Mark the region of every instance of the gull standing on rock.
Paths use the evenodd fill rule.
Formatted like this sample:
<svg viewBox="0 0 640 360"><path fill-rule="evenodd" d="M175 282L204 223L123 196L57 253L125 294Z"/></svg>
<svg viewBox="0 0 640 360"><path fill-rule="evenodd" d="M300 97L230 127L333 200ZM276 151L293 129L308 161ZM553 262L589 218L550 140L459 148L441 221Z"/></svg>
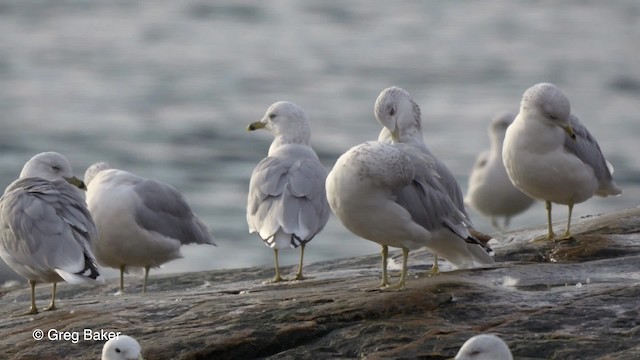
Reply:
<svg viewBox="0 0 640 360"><path fill-rule="evenodd" d="M595 195L604 197L623 193L613 180L612 176L613 168L605 159L596 140L575 116L571 115L569 100L555 85L548 83L540 83L529 88L523 95L520 107L520 111L512 125L507 129L503 149L503 162L511 182L520 190L535 199L545 201L548 224L548 239L554 239L551 216L551 202L569 206L567 225L563 238L571 238L570 228L573 205L585 201Z"/></svg>
<svg viewBox="0 0 640 360"><path fill-rule="evenodd" d="M32 157L24 166L19 178L7 187L0 201L0 256L9 267L28 280L31 290L31 306L28 314L38 313L35 303L35 285L40 282L53 283L51 304L44 310L55 310L56 282L65 281L75 284L102 280L99 275L94 256L91 251L91 244L97 240L97 233L95 225L78 188L85 189L84 183L72 175L72 169L67 159L63 155L53 152L45 152Z"/></svg>
<svg viewBox="0 0 640 360"><path fill-rule="evenodd" d="M459 268L467 268L479 263L493 263L491 256L471 237L465 225L466 219L453 202L440 182L432 158L413 147L405 144L389 144L372 141L355 146L340 156L327 178L326 186L328 199L332 210L348 230L359 236L382 245L382 278L381 289L401 290L405 288L408 255L411 250L425 246L431 251L443 257ZM388 246L401 248L403 252L403 261L400 282L390 287L387 276Z"/></svg>
<svg viewBox="0 0 640 360"><path fill-rule="evenodd" d="M432 154L424 141L420 108L407 91L401 88L394 86L385 89L380 93L375 103L374 111L377 121L384 126L378 138L379 142L407 144L433 160L433 168L446 193L456 207L463 215L465 219L464 223L473 241L468 244L469 255L479 264L493 264L493 259L482 248L491 238L475 230L467 212L465 208L463 194L454 176L444 163ZM449 238L458 236L449 231L445 230L438 232L442 242L457 240L446 240ZM437 263L438 254L435 252L432 272L436 274L439 270ZM415 209L414 215L425 211L429 212L432 209ZM406 206L423 206L413 203Z"/></svg>
<svg viewBox="0 0 640 360"><path fill-rule="evenodd" d="M90 166L85 173L85 179L87 186L87 203L96 224L99 236L93 247L98 262L102 265L120 270L120 292L124 291L124 273L128 267L144 267L143 294L146 290L149 270L172 260L181 258L180 247L187 244L200 244L215 245L208 228L192 211L182 194L172 186L162 182L141 177L126 171L112 168L105 162L99 162Z"/></svg>
<svg viewBox="0 0 640 360"><path fill-rule="evenodd" d="M291 102L281 101L271 105L262 119L249 125L247 130L251 131L264 128L270 131L275 137L269 149L267 157L260 161L253 171L250 181L246 216L250 234L256 231L265 244L274 250L275 258L275 275L273 282L283 281L279 271L278 252L280 248L301 248L299 267L295 279L300 281L304 278L302 274L304 251L306 244L323 229L327 222L330 213L324 186L327 172L314 151L310 146L310 127L308 118L303 110Z"/></svg>
<svg viewBox="0 0 640 360"><path fill-rule="evenodd" d="M505 112L495 117L489 127L490 149L481 153L477 158L469 179L469 185L465 202L480 213L491 218L492 225L499 230L505 230L509 226L510 218L515 215L526 210L533 204L534 200L513 186L508 176L502 160L502 148L506 130L516 117L513 113ZM504 217L503 225L498 224L498 217Z"/></svg>

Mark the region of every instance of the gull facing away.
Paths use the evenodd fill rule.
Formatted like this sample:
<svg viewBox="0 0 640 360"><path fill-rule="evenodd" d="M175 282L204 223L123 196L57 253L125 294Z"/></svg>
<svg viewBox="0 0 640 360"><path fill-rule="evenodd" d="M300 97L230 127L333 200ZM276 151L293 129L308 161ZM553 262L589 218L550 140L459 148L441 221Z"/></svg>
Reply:
<svg viewBox="0 0 640 360"><path fill-rule="evenodd" d="M250 234L256 232L266 245L274 249L275 261L275 276L272 282L278 282L283 280L280 274L278 260L278 249L290 247L295 248L300 247L300 261L295 280L304 280L302 272L305 245L326 226L330 212L324 187L327 171L310 145L310 130L309 119L303 110L291 102L281 101L271 105L262 119L249 125L247 130L251 131L264 128L270 131L275 137L269 149L267 157L260 161L253 171L250 181L246 216Z"/></svg>
<svg viewBox="0 0 640 360"><path fill-rule="evenodd" d="M445 258L459 268L473 267L478 262L482 264L493 264L493 259L477 241L470 236L466 226L467 219L457 208L442 185L434 168L435 160L412 146L405 144L389 144L372 141L355 146L339 157L326 182L327 196L332 210L348 230L359 236L382 245L382 278L381 289L404 290L407 272L408 251L425 246L432 252ZM403 263L400 281L397 285L389 286L387 275L388 246L403 248Z"/></svg>
<svg viewBox="0 0 640 360"><path fill-rule="evenodd" d="M453 360L513 360L513 356L507 344L498 336L491 334L481 334L472 337L465 342Z"/></svg>
<svg viewBox="0 0 640 360"><path fill-rule="evenodd" d="M119 335L107 341L104 345L102 351L101 360L143 360L141 347L137 340L127 335Z"/></svg>
<svg viewBox="0 0 640 360"><path fill-rule="evenodd" d="M548 239L554 239L551 216L551 203L568 205L568 219L563 238L571 238L570 228L573 205L586 201L594 195L603 197L622 194L622 190L614 182L612 176L613 168L605 159L596 140L579 120L571 114L569 100L555 85L548 83L540 83L527 89L522 98L519 113L511 126L507 129L503 149L503 161L508 175L514 186L534 199L545 201L548 224Z"/></svg>
<svg viewBox="0 0 640 360"><path fill-rule="evenodd" d="M99 236L93 247L98 263L102 265L120 270L120 292L124 292L124 273L128 267L144 267L143 293L146 292L149 269L182 257L180 247L187 244L198 244L215 245L214 240L207 226L194 214L181 193L172 186L162 182L141 177L127 171L111 168L106 162L99 162L90 166L85 173L85 179L87 186L87 204L96 224Z"/></svg>
<svg viewBox="0 0 640 360"><path fill-rule="evenodd" d="M495 263L482 248L491 238L475 230L467 212L465 208L463 194L454 176L444 163L432 154L424 141L420 108L407 91L399 87L394 86L385 89L381 92L375 102L374 112L377 120L383 127L378 139L380 142L405 144L412 147L432 159L436 177L441 183L446 193L451 199L456 208L461 212L466 219L464 223L475 242L468 243L469 253L478 264L490 264ZM441 241L455 241L456 235L448 231L442 231L438 235L442 236ZM438 254L435 252L432 273L438 273L439 269L437 264ZM432 211L428 208L415 213L427 212ZM450 236L454 239L447 240ZM478 243L480 238L482 243Z"/></svg>
<svg viewBox="0 0 640 360"><path fill-rule="evenodd" d="M79 189L85 189L84 183L72 175L71 165L63 155L53 152L46 152L35 155L24 166L19 178L9 185L0 199L0 256L10 268L27 279L31 288L31 306L28 314L34 314L38 312L35 302L35 283L53 283L51 304L44 310L56 310L55 302L57 282L64 281L75 284L98 281L102 281L99 274L94 256L91 251L91 244L97 240L97 230Z"/></svg>
<svg viewBox="0 0 640 360"><path fill-rule="evenodd" d="M489 127L490 149L479 154L470 175L468 190L465 200L467 204L482 214L491 218L492 225L499 230L507 230L511 217L526 210L534 203L533 199L514 187L508 176L502 160L502 148L506 130L516 117L513 113L505 112L493 118ZM498 217L505 217L502 225L498 224Z"/></svg>

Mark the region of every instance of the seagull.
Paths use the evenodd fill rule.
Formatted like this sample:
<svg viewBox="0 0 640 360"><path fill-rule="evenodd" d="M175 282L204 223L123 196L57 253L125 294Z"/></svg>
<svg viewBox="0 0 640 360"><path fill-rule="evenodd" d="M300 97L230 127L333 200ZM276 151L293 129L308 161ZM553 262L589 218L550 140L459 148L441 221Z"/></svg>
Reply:
<svg viewBox="0 0 640 360"><path fill-rule="evenodd" d="M502 152L504 166L510 179L514 186L534 199L544 201L547 213L548 231L547 239L554 239L551 216L552 203L568 205L568 217L566 229L561 239L571 238L570 226L573 206L585 201L595 195L605 197L622 193L612 178L613 168L605 159L596 140L578 118L571 114L569 101L556 85L548 83L539 83L526 90L522 98L519 113L511 126L507 129Z"/></svg>
<svg viewBox="0 0 640 360"><path fill-rule="evenodd" d="M507 344L498 336L491 334L481 334L472 337L465 342L453 360L513 360L512 354Z"/></svg>
<svg viewBox="0 0 640 360"><path fill-rule="evenodd" d="M445 258L459 268L473 267L478 262L484 264L493 263L493 259L481 245L471 237L467 229L467 219L458 209L443 186L435 169L435 160L414 147L406 144L390 144L371 141L353 147L340 156L327 178L326 185L328 201L332 210L346 228L358 236L382 245L382 290L404 290L406 280L409 251L425 246L431 251ZM390 287L387 276L388 246L401 248L403 252L403 261L400 282Z"/></svg>
<svg viewBox="0 0 640 360"><path fill-rule="evenodd" d="M25 164L18 179L9 185L0 199L0 256L9 267L28 280L31 290L31 307L27 314L38 314L35 302L35 283L53 283L51 303L45 310L56 310L55 302L57 283L63 281L75 284L102 281L90 245L97 240L97 230L79 189L86 189L84 183L72 175L71 163L62 155L55 152L44 152L34 156Z"/></svg>
<svg viewBox="0 0 640 360"><path fill-rule="evenodd" d="M143 360L141 348L140 344L132 337L125 335L119 335L107 341L104 345L102 351L101 360Z"/></svg>
<svg viewBox="0 0 640 360"><path fill-rule="evenodd" d="M496 116L492 121L489 127L489 135L491 142L490 149L481 153L477 158L469 179L469 184L465 202L482 214L491 218L492 225L499 230L507 230L511 217L528 209L535 200L515 188L509 179L502 160L502 147L506 131L516 115L507 111ZM502 225L498 225L498 217L505 217Z"/></svg>
<svg viewBox="0 0 640 360"><path fill-rule="evenodd" d="M467 212L465 208L463 194L453 174L441 160L434 156L425 143L422 130L421 110L408 91L397 86L393 86L382 90L375 102L374 113L377 120L383 127L377 141L388 143L395 143L406 144L413 147L433 160L433 167L440 182L458 210L463 214L466 219L465 223L472 237L476 241L468 245L474 253L478 254L478 264L490 264L494 262L487 257L484 252L479 252L478 248L484 246L492 238L475 230ZM437 263L438 254L434 254L432 273L437 274L439 270ZM450 233L444 233L445 238Z"/></svg>
<svg viewBox="0 0 640 360"><path fill-rule="evenodd" d="M271 105L262 119L249 125L246 131L251 131L263 128L270 131L275 137L269 149L267 157L260 161L253 171L250 181L246 216L250 234L256 232L268 247L274 249L275 259L275 276L272 283L283 281L279 271L278 254L279 249L288 247L295 248L300 247L300 261L295 280L305 279L302 273L305 246L322 230L327 223L330 211L325 192L325 182L327 171L310 145L310 127L308 117L301 108L291 102L281 101Z"/></svg>
<svg viewBox="0 0 640 360"><path fill-rule="evenodd" d="M180 247L187 244L198 244L215 245L214 240L207 227L192 211L183 195L172 186L156 180L143 178L130 172L112 168L107 162L99 162L90 166L85 173L85 181L87 185L87 204L96 224L99 236L93 247L98 262L102 265L120 270L120 292L124 292L124 273L128 267L144 267L144 277L142 293L146 292L148 274L151 267L157 267L172 260L181 258Z"/></svg>

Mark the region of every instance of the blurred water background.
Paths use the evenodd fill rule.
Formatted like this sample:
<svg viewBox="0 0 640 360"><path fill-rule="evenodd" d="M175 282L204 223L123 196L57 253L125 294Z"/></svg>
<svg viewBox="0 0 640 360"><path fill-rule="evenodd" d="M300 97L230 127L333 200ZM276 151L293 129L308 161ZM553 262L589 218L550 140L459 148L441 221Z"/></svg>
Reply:
<svg viewBox="0 0 640 360"><path fill-rule="evenodd" d="M426 140L433 152L449 166L465 191L476 154L488 146L487 124L497 112L517 109L521 95L531 85L545 80L557 84L571 100L572 111L589 127L616 171L614 176L624 192L620 198L595 198L575 207L574 217L636 207L640 196L640 120L640 1L623 1L410 1L390 2L378 0L255 1L74 0L0 0L0 186L6 186L17 177L23 164L35 153L53 150L67 155L79 177L91 163L104 159L116 167L172 184L183 192L198 215L211 227L219 247L183 247L184 258L164 265L160 273L271 265L274 253L246 231L245 208L249 176L256 163L265 156L272 137L266 132L245 133L246 124L261 118L268 106L277 100L291 100L306 110L312 121L312 143L328 169L348 147L376 138L381 128L373 117L373 104L381 89L395 84L408 90L421 107ZM379 246L351 235L333 216L325 229L307 246L306 262L379 252ZM512 221L512 228L545 223L545 212L540 203ZM487 220L475 212L470 212L479 230L494 232ZM298 251L282 251L281 265L297 263ZM555 206L554 220L566 219L566 207ZM16 275L5 269L2 279Z"/></svg>

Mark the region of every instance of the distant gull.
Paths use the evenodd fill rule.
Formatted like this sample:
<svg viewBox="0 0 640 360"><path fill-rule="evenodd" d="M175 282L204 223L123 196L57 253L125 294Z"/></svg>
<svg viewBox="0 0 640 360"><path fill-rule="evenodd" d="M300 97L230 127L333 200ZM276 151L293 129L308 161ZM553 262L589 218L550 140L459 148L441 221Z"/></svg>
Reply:
<svg viewBox="0 0 640 360"><path fill-rule="evenodd" d="M464 223L473 241L468 243L469 255L479 264L493 264L493 259L484 251L480 247L485 245L491 238L475 230L466 210L462 192L453 174L441 160L434 156L427 146L424 140L422 128L421 109L406 90L396 86L393 86L382 90L375 102L374 111L377 121L384 126L378 138L379 142L407 144L433 160L433 168L437 174L436 178L441 184L455 206L465 217ZM442 231L435 235L441 237L439 241L458 241L456 240L446 240L452 236L457 237L449 231ZM436 274L439 270L437 264L438 254L435 252L432 272ZM417 214L430 209L414 210L414 215L421 216ZM418 207L424 205L410 204ZM484 240L479 243L479 239Z"/></svg>
<svg viewBox="0 0 640 360"><path fill-rule="evenodd" d="M498 336L491 334L481 334L472 337L465 342L453 360L513 360L512 354L507 344Z"/></svg>
<svg viewBox="0 0 640 360"><path fill-rule="evenodd" d="M280 101L271 105L262 119L249 125L247 130L251 131L264 128L270 131L275 137L269 149L267 157L260 161L253 171L250 181L246 216L250 234L256 232L266 245L274 249L275 259L275 276L272 282L278 282L283 280L280 274L278 260L278 251L282 248L301 248L299 267L295 279L300 280L304 278L302 274L304 251L306 244L326 226L330 212L324 187L327 171L310 145L310 127L308 117L302 109L290 102Z"/></svg>
<svg viewBox="0 0 640 360"><path fill-rule="evenodd" d="M141 177L127 171L111 168L106 162L99 162L90 166L85 173L85 179L87 186L87 204L97 226L99 237L93 247L98 262L102 265L120 270L120 292L124 291L124 272L130 267L144 267L143 292L146 292L148 274L151 267L157 267L172 260L181 258L180 247L187 244L202 244L215 245L208 228L192 211L182 194L172 186L162 182Z"/></svg>
<svg viewBox="0 0 640 360"><path fill-rule="evenodd" d="M457 208L440 182L434 167L434 160L414 147L404 144L389 144L372 141L355 146L340 156L327 178L326 186L329 203L334 213L348 230L359 236L382 245L382 278L381 289L403 290L406 284L408 251L425 246L431 251L445 258L458 267L463 268L474 266L476 262L493 263L493 259L469 234L465 225L466 217ZM403 252L403 261L400 281L397 285L389 286L387 275L388 246L401 248Z"/></svg>
<svg viewBox="0 0 640 360"><path fill-rule="evenodd" d="M35 302L35 286L37 282L53 283L51 304L44 310L55 310L56 282L65 281L75 284L101 280L90 245L97 240L96 228L79 189L85 189L84 183L72 175L72 170L68 161L63 155L53 152L45 152L32 157L24 166L19 178L7 187L0 201L0 256L9 267L28 280L31 288L31 306L28 314L34 314L38 312Z"/></svg>
<svg viewBox="0 0 640 360"><path fill-rule="evenodd" d="M512 113L506 112L498 115L493 119L489 127L490 149L481 153L477 158L469 179L468 191L465 200L470 206L482 214L491 218L491 223L496 229L504 230L508 228L511 217L526 210L533 204L534 200L513 186L506 172L502 159L502 148L506 130L516 116ZM502 225L498 224L498 217L505 217Z"/></svg>
<svg viewBox="0 0 640 360"><path fill-rule="evenodd" d="M101 360L143 360L141 346L134 338L126 335L118 335L118 336L107 341L104 345L102 351Z"/></svg>
<svg viewBox="0 0 640 360"><path fill-rule="evenodd" d="M595 195L601 196L618 195L622 193L613 180L612 176L613 168L605 159L596 140L575 116L571 115L569 100L555 85L548 83L540 83L529 88L524 94L521 102L520 111L513 123L507 130L503 148L503 161L510 180L519 189L533 198L544 201L546 205L548 225L548 239L554 239L551 216L551 203L565 204L569 208L567 225L563 238L571 238L570 228L573 205L585 201Z"/></svg>

